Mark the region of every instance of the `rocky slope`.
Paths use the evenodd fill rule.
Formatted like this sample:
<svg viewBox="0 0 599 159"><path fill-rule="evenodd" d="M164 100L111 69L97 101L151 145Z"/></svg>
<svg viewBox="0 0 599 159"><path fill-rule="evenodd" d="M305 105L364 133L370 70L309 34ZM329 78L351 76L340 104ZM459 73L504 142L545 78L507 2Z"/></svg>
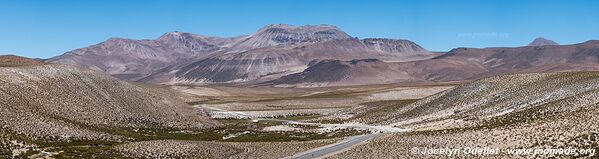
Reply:
<svg viewBox="0 0 599 159"><path fill-rule="evenodd" d="M417 125L419 121L441 121L445 119L462 119L464 123L494 118L508 114L519 114L524 115L526 111L530 115L537 113L541 113L539 117L561 113L565 113L585 107L591 107L599 102L599 99L594 98L599 90L599 73L595 72L568 72L566 73L544 73L522 74L495 76L474 81L455 88L426 98L406 106L391 113L383 120L379 120L381 124L392 124L400 126L409 126L411 123ZM533 116L529 116L526 118L533 118Z"/></svg>
<svg viewBox="0 0 599 159"><path fill-rule="evenodd" d="M216 122L208 118L205 113L182 102L169 90L136 85L118 80L101 72L65 65L50 64L43 65L12 67L0 67L0 127L12 133L24 135L31 139L53 139L64 140L68 139L89 140L123 140L118 135L110 134L100 131L118 128L138 129L143 128L163 128L198 129L216 126Z"/></svg>
<svg viewBox="0 0 599 159"><path fill-rule="evenodd" d="M493 149L538 148L554 148L599 149L599 128L593 122L597 120L599 111L599 72L570 72L568 73L551 73L507 75L481 79L423 99L388 112L389 114L358 119L363 122L372 122L385 125L389 124L407 128L412 128L414 132L399 134L390 134L377 139L331 158L354 158L367 157L388 158L425 158L448 157L444 155L436 155L413 153L414 147L422 149L427 148L445 148L488 147ZM474 155L460 154L453 157L465 158L473 157L494 158L528 158L577 157L588 156L588 154L561 155L512 155L505 152L499 154L483 155Z"/></svg>

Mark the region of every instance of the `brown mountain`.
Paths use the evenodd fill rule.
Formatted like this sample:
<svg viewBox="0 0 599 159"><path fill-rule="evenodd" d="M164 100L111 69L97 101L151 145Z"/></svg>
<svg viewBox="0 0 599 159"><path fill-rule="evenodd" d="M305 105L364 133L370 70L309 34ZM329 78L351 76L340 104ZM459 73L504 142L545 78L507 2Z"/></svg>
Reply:
<svg viewBox="0 0 599 159"><path fill-rule="evenodd" d="M122 79L135 80L147 75L159 69L192 57L204 56L221 49L221 47L235 41L236 38L227 38L209 37L187 33L179 32L169 32L154 40L137 40L117 38L112 38L98 44L83 48L70 51L62 55L51 58L47 61L51 63L58 63L82 66L92 69L103 71Z"/></svg>
<svg viewBox="0 0 599 159"><path fill-rule="evenodd" d="M376 61L367 65L353 64L349 62L337 62L326 61L320 65L313 65L302 72L290 75L275 80L270 84L279 85L297 85L301 86L312 85L318 86L327 85L351 85L351 83L366 84L401 82L412 82L423 81L427 82L472 80L495 75L517 73L567 72L578 71L599 71L599 41L594 40L578 44L570 45L558 45L530 46L510 48L505 47L499 48L460 48L454 49L444 55L426 60L403 62L390 62ZM336 78L322 78L332 74Z"/></svg>
<svg viewBox="0 0 599 159"><path fill-rule="evenodd" d="M348 60L374 58L386 61L409 61L427 59L439 55L430 52L411 41L390 39L359 39L350 37L336 27L328 25L308 26L269 25L236 44L232 45L230 50L216 53L208 57L199 58L163 69L141 80L145 82L162 83L224 83L247 82L258 82L270 80L286 75L303 71L311 62L329 59L338 60Z"/></svg>
<svg viewBox="0 0 599 159"><path fill-rule="evenodd" d="M119 78L151 83L174 84L201 84L224 83L259 84L269 83L277 85L346 85L403 82L426 82L468 80L500 74L528 72L552 72L598 70L597 41L592 41L571 45L559 45L549 40L538 38L528 46L510 48L506 47L484 48L456 48L444 54L431 53L413 42L406 40L373 38L361 39L353 38L335 26L320 25L295 26L280 24L265 26L252 35L230 38L210 37L180 32L167 33L155 40L110 39L100 44L76 50L48 60L54 63L64 63L78 65L107 72ZM330 78L321 78L333 74L340 77ZM373 63L361 59L377 59ZM354 64L350 61L363 61ZM345 70L333 73L341 68Z"/></svg>
<svg viewBox="0 0 599 159"><path fill-rule="evenodd" d="M210 37L179 32L173 32L167 33L155 40L137 40L114 38L98 44L68 52L62 55L49 59L48 62L77 65L104 71L121 79L134 80L157 83L225 83L255 81L263 81L302 71L312 61L317 61L326 59L345 60L375 58L387 61L409 61L430 58L436 56L425 49L408 40L378 39L366 39L362 40L353 38L333 25L318 25L296 26L281 24L274 24L262 28L252 35L230 38Z"/></svg>
<svg viewBox="0 0 599 159"><path fill-rule="evenodd" d="M413 69L412 74L423 77L428 80L441 81L471 79L507 73L538 72L555 72L599 70L599 41L594 40L578 44L570 45L558 45L530 46L510 48L485 48L481 49L471 48L461 48L453 49L445 55L429 60L403 64Z"/></svg>

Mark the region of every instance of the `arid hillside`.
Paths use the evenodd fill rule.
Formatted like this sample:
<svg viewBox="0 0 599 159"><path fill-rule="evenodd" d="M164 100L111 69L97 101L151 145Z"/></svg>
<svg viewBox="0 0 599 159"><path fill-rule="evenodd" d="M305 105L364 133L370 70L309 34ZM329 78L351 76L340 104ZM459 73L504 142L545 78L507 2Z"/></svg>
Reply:
<svg viewBox="0 0 599 159"><path fill-rule="evenodd" d="M31 139L53 139L64 140L68 139L95 140L123 140L121 136L106 133L101 130L117 128L137 129L142 128L171 128L190 129L194 130L217 126L216 122L208 118L205 113L182 102L169 90L161 88L151 88L122 81L101 72L66 65L51 64L42 65L15 67L0 67L0 125L5 132L24 135Z"/></svg>
<svg viewBox="0 0 599 159"><path fill-rule="evenodd" d="M598 120L599 106L599 72L571 72L569 73L554 73L524 74L497 76L474 81L411 103L405 104L383 115L357 119L357 121L370 122L412 129L411 133L392 134L386 135L332 158L355 158L375 156L381 158L418 158L447 157L412 153L412 148L432 148L451 147L455 148L476 147L487 147L504 149L517 148L572 148L599 149L599 128L594 122ZM517 155L501 154L491 157L520 157ZM575 156L586 156L582 154ZM466 155L464 157L475 157Z"/></svg>

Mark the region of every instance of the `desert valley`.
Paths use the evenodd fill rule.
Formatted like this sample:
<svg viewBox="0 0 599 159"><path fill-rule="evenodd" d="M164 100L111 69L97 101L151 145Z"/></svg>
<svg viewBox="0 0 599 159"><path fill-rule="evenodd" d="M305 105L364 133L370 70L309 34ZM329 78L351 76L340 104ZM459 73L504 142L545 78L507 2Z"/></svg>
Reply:
<svg viewBox="0 0 599 159"><path fill-rule="evenodd" d="M297 26L283 24L271 24L258 29L254 34L231 37L214 37L176 31L166 33L154 39L111 38L97 44L73 50L48 59L33 59L10 55L0 56L0 158L303 158L565 158L593 158L599 146L599 74L599 40L590 40L575 44L560 44L544 38L531 39L531 43L519 47L455 48L445 52L433 52L408 39L357 38L330 24ZM452 155L425 153L427 148L481 148L485 147L500 149L548 149L569 148L586 149L570 155L512 153L505 151L482 154L457 153Z"/></svg>

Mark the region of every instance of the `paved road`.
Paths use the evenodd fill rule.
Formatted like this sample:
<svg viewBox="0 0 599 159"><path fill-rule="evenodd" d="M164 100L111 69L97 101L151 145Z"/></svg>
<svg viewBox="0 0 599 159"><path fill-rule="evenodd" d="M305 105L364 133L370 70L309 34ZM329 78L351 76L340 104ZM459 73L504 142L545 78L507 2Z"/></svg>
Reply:
<svg viewBox="0 0 599 159"><path fill-rule="evenodd" d="M253 118L243 113L232 112L240 116L245 118L249 118L253 120L266 120L286 122L291 124L310 125L314 125L326 128L337 129L365 129L375 133L356 136L347 139L330 145L325 146L315 149L300 153L290 157L290 158L303 159L311 159L320 157L335 153L344 151L353 146L359 144L375 137L382 134L378 132L400 132L409 131L409 129L398 128L391 126L380 126L370 125L358 123L336 124L307 123L296 121L280 119L266 118Z"/></svg>
<svg viewBox="0 0 599 159"><path fill-rule="evenodd" d="M297 156L293 156L293 158L298 159L311 159L324 156L330 154L344 150L360 143L364 142L377 136L381 134L378 133L375 133L371 134L367 134L353 137L331 145L300 154Z"/></svg>

